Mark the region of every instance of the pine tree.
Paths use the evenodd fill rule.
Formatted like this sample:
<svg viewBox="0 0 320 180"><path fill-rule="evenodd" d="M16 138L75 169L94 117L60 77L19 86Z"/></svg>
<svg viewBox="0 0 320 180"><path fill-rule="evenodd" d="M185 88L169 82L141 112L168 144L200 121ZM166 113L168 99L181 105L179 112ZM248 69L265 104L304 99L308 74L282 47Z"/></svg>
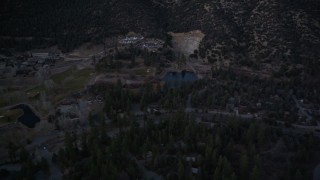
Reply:
<svg viewBox="0 0 320 180"><path fill-rule="evenodd" d="M232 175L233 171L233 169L230 163L226 157L223 158L222 167L222 173L224 177L228 177Z"/></svg>
<svg viewBox="0 0 320 180"><path fill-rule="evenodd" d="M82 154L83 156L87 156L88 154L89 149L88 151L87 137L87 133L84 132L81 136L81 144L82 148L81 146L82 152Z"/></svg>
<svg viewBox="0 0 320 180"><path fill-rule="evenodd" d="M249 128L246 134L246 142L249 144L254 141L256 134L256 128L254 123L251 123Z"/></svg>
<svg viewBox="0 0 320 180"><path fill-rule="evenodd" d="M248 158L246 154L247 153L243 153L241 156L240 161L240 179L243 180L247 180L248 174L247 176L248 172Z"/></svg>
<svg viewBox="0 0 320 180"><path fill-rule="evenodd" d="M221 167L218 165L215 170L214 173L214 175L213 178L214 176L213 180L220 180L221 178Z"/></svg>
<svg viewBox="0 0 320 180"><path fill-rule="evenodd" d="M23 162L27 162L27 161L30 157L30 155L28 151L23 147L22 147L20 151L20 161Z"/></svg>
<svg viewBox="0 0 320 180"><path fill-rule="evenodd" d="M217 133L215 139L215 146L218 148L222 147L221 146L221 139L219 133Z"/></svg>
<svg viewBox="0 0 320 180"><path fill-rule="evenodd" d="M49 165L46 159L42 157L40 163L39 164L42 171L46 173L49 173Z"/></svg>
<svg viewBox="0 0 320 180"><path fill-rule="evenodd" d="M178 179L180 180L184 180L185 170L184 166L181 159L180 158L178 165Z"/></svg>
<svg viewBox="0 0 320 180"><path fill-rule="evenodd" d="M254 166L253 170L252 171L250 176L250 180L259 180L260 178L258 167Z"/></svg>
<svg viewBox="0 0 320 180"><path fill-rule="evenodd" d="M193 176L192 172L192 168L190 164L191 163L188 163L186 169L185 180L192 180Z"/></svg>
<svg viewBox="0 0 320 180"><path fill-rule="evenodd" d="M294 180L303 180L304 179L302 174L300 170L297 170L294 176Z"/></svg>
<svg viewBox="0 0 320 180"><path fill-rule="evenodd" d="M15 144L10 141L7 146L8 153L10 157L11 162L15 161L16 159L16 152L18 148Z"/></svg>

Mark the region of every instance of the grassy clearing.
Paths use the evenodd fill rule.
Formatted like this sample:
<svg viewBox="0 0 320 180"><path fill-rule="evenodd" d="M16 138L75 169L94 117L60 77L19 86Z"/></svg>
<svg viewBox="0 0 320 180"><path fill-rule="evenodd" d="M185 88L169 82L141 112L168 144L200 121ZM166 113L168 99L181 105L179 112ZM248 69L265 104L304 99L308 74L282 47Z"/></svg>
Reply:
<svg viewBox="0 0 320 180"><path fill-rule="evenodd" d="M145 76L152 75L155 73L155 68L151 67L142 67L144 68L135 69L133 70L135 75Z"/></svg>
<svg viewBox="0 0 320 180"><path fill-rule="evenodd" d="M147 75L147 69L135 69L134 72L135 75L139 75L143 76Z"/></svg>
<svg viewBox="0 0 320 180"><path fill-rule="evenodd" d="M62 83L63 80L75 74L76 71L76 67L73 67L61 73L53 75L51 78L54 82L58 84Z"/></svg>
<svg viewBox="0 0 320 180"><path fill-rule="evenodd" d="M80 70L73 73L72 74L71 76L67 76L69 77L63 81L61 85L63 85L65 89L69 92L71 92L79 90L84 88L84 87L88 82L90 78L92 73L94 73L94 70L92 69L82 69L84 70Z"/></svg>
<svg viewBox="0 0 320 180"><path fill-rule="evenodd" d="M79 91L79 90L83 89L88 82L94 72L95 72L94 69L88 69L90 68L80 70L76 70L75 68L68 69L68 70L53 76L52 79L56 85L56 86L59 90L59 93L54 95L52 93L53 97L53 103L55 103L63 99L64 97L73 92Z"/></svg>
<svg viewBox="0 0 320 180"><path fill-rule="evenodd" d="M69 69L68 70L58 74L52 76L52 80L61 88L69 92L70 91L75 91L83 88L90 78L92 73L94 73L94 69L88 69L76 70L74 67Z"/></svg>
<svg viewBox="0 0 320 180"><path fill-rule="evenodd" d="M37 86L27 91L27 94L31 97L41 92L47 92L47 90L44 85L39 85L41 86Z"/></svg>
<svg viewBox="0 0 320 180"><path fill-rule="evenodd" d="M87 68L87 69L78 70L74 67L73 67L61 73L53 75L51 78L53 82L52 88L44 85L38 85L28 90L23 89L7 90L3 90L0 94L0 108L11 105L19 103L24 102L32 104L36 103L40 100L37 95L42 92L45 92L46 98L54 104L54 103L58 102L64 98L71 93L76 92L83 89L90 79L95 71L92 69ZM1 118L1 123L6 122L6 119ZM40 110L42 108L36 107Z"/></svg>
<svg viewBox="0 0 320 180"><path fill-rule="evenodd" d="M12 104L21 103L19 102L24 102L28 101L28 97L25 91L21 90L17 91L9 92L7 92L0 95L0 108L3 107L8 106Z"/></svg>
<svg viewBox="0 0 320 180"><path fill-rule="evenodd" d="M2 110L2 112L0 112L0 126L10 123L15 122L19 116L20 117L23 113L23 110L19 109L16 109L12 110Z"/></svg>
<svg viewBox="0 0 320 180"><path fill-rule="evenodd" d="M4 96L0 96L0 108L3 107L7 106L9 104L8 100L3 97Z"/></svg>

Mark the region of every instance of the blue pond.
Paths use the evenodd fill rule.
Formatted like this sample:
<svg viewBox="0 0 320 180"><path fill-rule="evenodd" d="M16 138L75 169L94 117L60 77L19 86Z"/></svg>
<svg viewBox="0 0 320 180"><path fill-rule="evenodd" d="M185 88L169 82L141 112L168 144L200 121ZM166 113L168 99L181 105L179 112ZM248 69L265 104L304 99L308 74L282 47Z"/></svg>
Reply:
<svg viewBox="0 0 320 180"><path fill-rule="evenodd" d="M171 72L167 73L163 79L165 82L167 87L170 88L175 88L180 87L185 84L187 85L197 80L197 77L195 73L187 71L183 71L181 72Z"/></svg>
<svg viewBox="0 0 320 180"><path fill-rule="evenodd" d="M30 128L34 128L36 124L36 123L40 122L40 118L35 114L34 113L29 106L24 104L20 104L20 105L15 106L12 108L10 109L22 109L24 113L23 115L18 118L18 121L25 125L26 126Z"/></svg>

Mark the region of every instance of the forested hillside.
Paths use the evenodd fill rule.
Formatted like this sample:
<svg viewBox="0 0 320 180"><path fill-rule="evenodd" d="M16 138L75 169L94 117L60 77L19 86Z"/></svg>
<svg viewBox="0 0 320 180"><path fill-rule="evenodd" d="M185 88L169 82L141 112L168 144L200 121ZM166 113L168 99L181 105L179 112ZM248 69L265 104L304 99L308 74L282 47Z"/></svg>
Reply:
<svg viewBox="0 0 320 180"><path fill-rule="evenodd" d="M320 32L319 2L315 0L260 0L231 1L203 0L180 0L176 1L154 0L72 0L68 1L58 0L28 0L24 1L14 0L5 0L1 2L0 17L1 28L0 33L1 39L0 48L15 48L20 51L35 47L56 44L64 51L70 51L82 43L88 41L102 43L104 38L113 35L124 34L129 31L134 31L147 36L164 37L167 31L184 32L197 29L202 31L205 35L200 48L200 57L208 59L212 63L229 61L233 64L252 67L256 69L266 68L265 64L271 64L274 68L279 69L287 63L302 64L310 68L311 73L315 73L319 66Z"/></svg>
<svg viewBox="0 0 320 180"><path fill-rule="evenodd" d="M87 41L93 41L97 43L101 43L103 38L109 36L117 34L123 34L129 31L136 31L151 35L159 35L161 19L157 19L158 10L151 7L151 3L147 1L134 1L122 0L116 1L94 0L75 0L67 1L59 0L55 1L49 0L29 0L25 1L13 0L14 1L6 0L1 3L0 16L0 23L2 27L0 30L2 41L0 45L3 48L13 47L18 44L22 45L19 50L23 50L48 43L53 44L58 44L62 50L68 51L80 44ZM32 43L26 42L32 38Z"/></svg>

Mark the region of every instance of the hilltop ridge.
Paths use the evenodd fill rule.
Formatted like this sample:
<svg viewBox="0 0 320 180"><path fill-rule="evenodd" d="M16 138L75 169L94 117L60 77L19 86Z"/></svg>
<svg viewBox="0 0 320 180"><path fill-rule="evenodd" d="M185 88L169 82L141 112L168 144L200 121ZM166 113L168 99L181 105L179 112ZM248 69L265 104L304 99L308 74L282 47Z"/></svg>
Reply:
<svg viewBox="0 0 320 180"><path fill-rule="evenodd" d="M232 65L243 66L258 70L263 69L278 72L284 69L285 72L293 69L300 72L304 71L315 75L319 68L320 50L320 29L319 2L312 0L297 0L293 1L283 0L254 0L238 1L178 0L174 1L162 0L143 0L137 1L129 0L105 1L101 0L85 1L70 1L34 0L21 2L16 0L10 1L6 0L1 3L0 16L0 24L4 27L0 31L1 40L0 47L22 50L56 44L64 51L69 51L86 42L103 43L104 38L112 36L123 35L130 31L134 31L148 37L166 38L168 32L182 33L197 30L201 31L206 35L200 43L199 58L205 59L216 65L226 61ZM303 68L298 69L295 65Z"/></svg>

